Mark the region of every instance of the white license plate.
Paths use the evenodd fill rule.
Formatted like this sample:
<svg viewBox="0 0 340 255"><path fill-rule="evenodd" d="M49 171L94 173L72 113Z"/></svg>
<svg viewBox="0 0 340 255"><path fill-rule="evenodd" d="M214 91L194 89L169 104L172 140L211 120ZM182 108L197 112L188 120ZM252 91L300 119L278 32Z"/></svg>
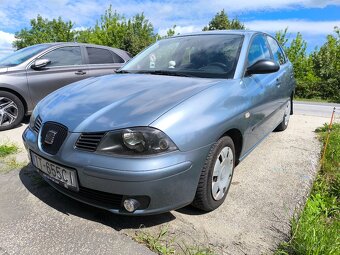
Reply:
<svg viewBox="0 0 340 255"><path fill-rule="evenodd" d="M78 185L76 171L74 170L68 169L57 164L51 162L43 158L32 152L31 153L31 160L32 164L42 172L44 176L56 183L65 187L65 188L78 190Z"/></svg>

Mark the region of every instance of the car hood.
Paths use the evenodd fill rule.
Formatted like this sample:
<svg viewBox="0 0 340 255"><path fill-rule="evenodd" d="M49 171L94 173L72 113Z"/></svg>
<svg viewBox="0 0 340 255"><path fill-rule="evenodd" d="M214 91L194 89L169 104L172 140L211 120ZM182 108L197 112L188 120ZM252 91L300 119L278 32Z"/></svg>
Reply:
<svg viewBox="0 0 340 255"><path fill-rule="evenodd" d="M52 121L66 125L71 132L97 132L136 126L147 126L160 116L184 100L219 82L221 80L213 79L182 77L153 75L147 74L117 74L88 79L72 84L52 93L38 104L38 109L40 117L45 121Z"/></svg>

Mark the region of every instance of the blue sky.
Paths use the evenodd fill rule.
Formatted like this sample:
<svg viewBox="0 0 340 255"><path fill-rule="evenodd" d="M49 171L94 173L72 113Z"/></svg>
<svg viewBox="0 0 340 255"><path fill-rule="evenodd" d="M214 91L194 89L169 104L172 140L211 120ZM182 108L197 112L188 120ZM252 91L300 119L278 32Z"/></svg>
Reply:
<svg viewBox="0 0 340 255"><path fill-rule="evenodd" d="M212 0L206 1L198 0L194 1L176 0L163 1L157 0L118 0L114 1L100 0L29 0L0 0L0 57L7 54L13 50L11 46L14 39L14 33L25 27L29 27L29 20L36 17L38 13L48 19L56 18L60 16L65 20L73 20L77 29L85 28L93 26L110 4L120 13L130 17L137 13L144 12L146 16L152 23L157 33L164 34L166 30L176 24L178 33L200 31L218 11L225 9L230 18L237 17L250 29L265 31L273 34L278 30L288 27L292 39L299 30L307 41L309 52L317 46L321 46L324 42L327 34L332 33L334 25L340 27L340 0L240 0Z"/></svg>

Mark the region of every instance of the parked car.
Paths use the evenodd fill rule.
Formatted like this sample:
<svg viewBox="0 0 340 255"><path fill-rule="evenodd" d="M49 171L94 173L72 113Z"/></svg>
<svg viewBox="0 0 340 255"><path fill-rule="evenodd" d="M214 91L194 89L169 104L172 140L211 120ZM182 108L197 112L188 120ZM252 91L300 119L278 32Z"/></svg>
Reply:
<svg viewBox="0 0 340 255"><path fill-rule="evenodd" d="M114 73L119 68L130 59L129 53L119 49L89 44L69 43L47 43L32 46L19 50L0 60L0 131L13 128L21 122L25 114L29 115L32 111L35 105L44 97L50 93L70 83L75 82L93 76L97 76Z"/></svg>
<svg viewBox="0 0 340 255"><path fill-rule="evenodd" d="M39 103L32 114L29 127L23 132L23 139L33 165L51 186L64 194L82 202L108 210L114 213L136 215L161 213L191 204L205 211L214 210L222 204L229 190L235 166L247 156L263 139L275 129L281 131L287 128L292 108L292 101L295 85L292 66L277 41L268 34L250 31L214 31L172 37L158 41L128 62L117 74L88 79L68 86L49 95Z"/></svg>

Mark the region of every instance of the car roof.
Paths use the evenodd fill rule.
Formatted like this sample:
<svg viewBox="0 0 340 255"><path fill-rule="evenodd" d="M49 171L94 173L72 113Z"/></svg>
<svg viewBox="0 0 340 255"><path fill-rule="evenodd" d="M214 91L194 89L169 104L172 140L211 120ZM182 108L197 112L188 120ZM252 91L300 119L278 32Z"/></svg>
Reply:
<svg viewBox="0 0 340 255"><path fill-rule="evenodd" d="M267 34L265 33L260 31L248 30L212 30L208 31L204 31L188 33L172 36L174 37L178 37L196 35L201 35L218 34L223 34L242 35L246 35L250 36L254 34L260 33Z"/></svg>
<svg viewBox="0 0 340 255"><path fill-rule="evenodd" d="M71 42L50 42L52 43L47 43L37 44L40 45L46 45L50 47L61 46L84 46L93 47L102 48L106 48L120 52L125 52L126 54L126 51L120 49L107 46L94 44L85 43Z"/></svg>

